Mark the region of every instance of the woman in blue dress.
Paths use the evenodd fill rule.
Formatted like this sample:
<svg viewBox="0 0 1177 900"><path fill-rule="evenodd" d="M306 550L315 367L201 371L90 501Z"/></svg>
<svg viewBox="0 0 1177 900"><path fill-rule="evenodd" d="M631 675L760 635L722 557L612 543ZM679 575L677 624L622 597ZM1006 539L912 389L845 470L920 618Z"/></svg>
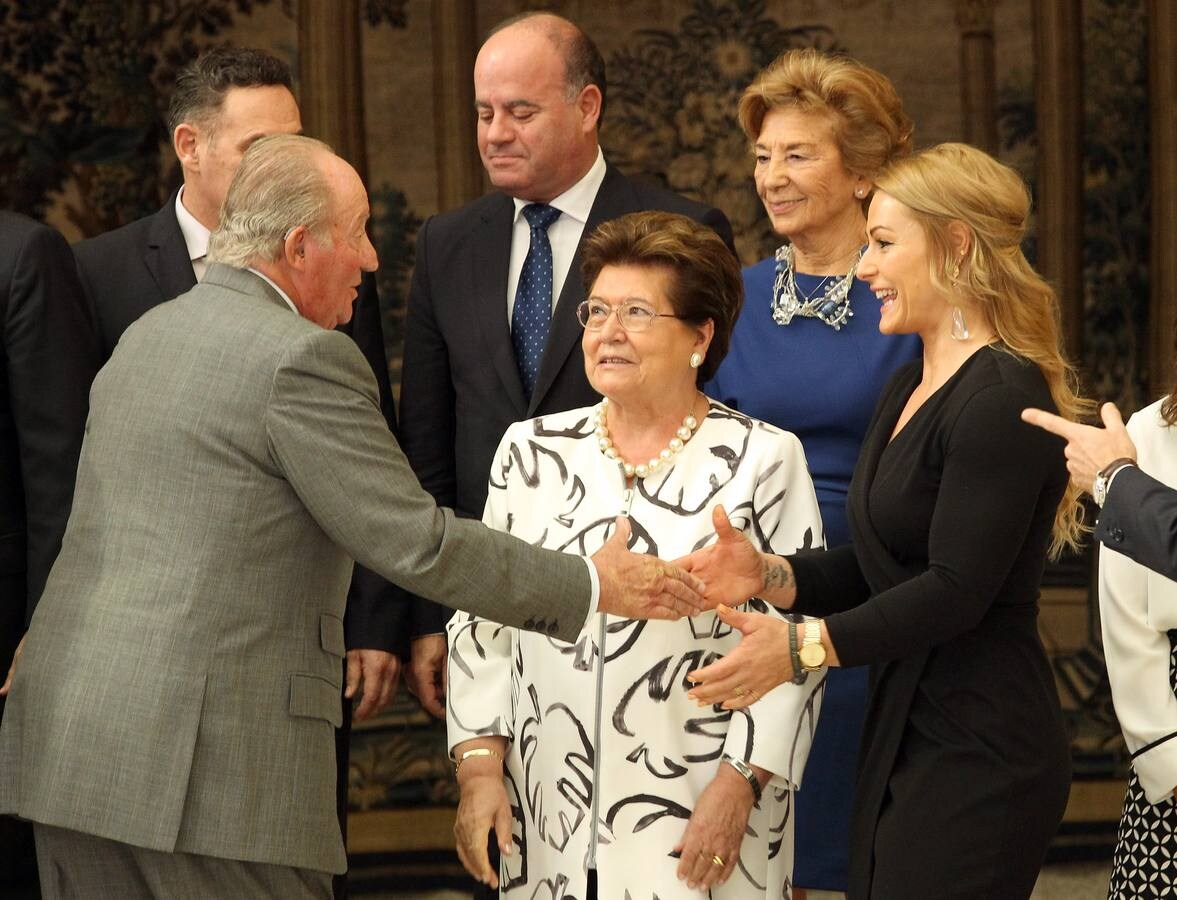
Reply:
<svg viewBox="0 0 1177 900"><path fill-rule="evenodd" d="M849 543L845 496L879 393L893 371L921 353L916 335L885 336L878 331L880 304L855 271L865 242L865 214L874 176L890 159L911 153L912 125L891 82L882 74L852 60L807 49L786 52L758 75L740 100L739 121L754 146L756 187L776 233L787 240L774 256L744 270L746 303L734 329L730 352L706 392L740 411L795 433L802 443L817 493L828 547ZM794 884L798 887L845 892L848 878L849 822L866 693L866 669L831 669L812 751L798 795Z"/></svg>

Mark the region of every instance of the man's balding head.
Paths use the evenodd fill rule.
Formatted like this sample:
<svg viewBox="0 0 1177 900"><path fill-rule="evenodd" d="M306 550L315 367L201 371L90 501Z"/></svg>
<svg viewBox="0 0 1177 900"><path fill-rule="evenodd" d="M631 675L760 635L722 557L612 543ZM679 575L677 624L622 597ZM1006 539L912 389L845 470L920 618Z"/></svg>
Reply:
<svg viewBox="0 0 1177 900"><path fill-rule="evenodd" d="M511 195L527 201L547 202L567 190L589 170L597 156L597 128L603 103L605 83L603 60L593 43L571 22L549 13L533 13L511 19L495 28L480 50L474 71L479 151L492 183Z"/></svg>

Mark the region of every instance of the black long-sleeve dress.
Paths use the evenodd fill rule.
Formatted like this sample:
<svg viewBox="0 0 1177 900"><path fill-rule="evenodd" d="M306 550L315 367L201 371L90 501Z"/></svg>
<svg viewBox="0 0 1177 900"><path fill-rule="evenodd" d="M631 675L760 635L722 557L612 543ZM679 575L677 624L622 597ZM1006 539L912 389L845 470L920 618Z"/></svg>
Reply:
<svg viewBox="0 0 1177 900"><path fill-rule="evenodd" d="M1023 407L1055 408L1040 369L997 345L981 348L925 402L893 440L888 440L903 408L923 375L920 360L897 371L881 397L851 484L848 505L853 544L827 553L804 553L792 558L798 593L795 611L824 617L842 666L870 664L870 688L852 825L849 896L854 900L931 900L1028 897L1064 810L1070 781L1069 744L1051 671L1037 631L1038 593L1055 512L1068 480L1059 440L1019 420Z"/></svg>

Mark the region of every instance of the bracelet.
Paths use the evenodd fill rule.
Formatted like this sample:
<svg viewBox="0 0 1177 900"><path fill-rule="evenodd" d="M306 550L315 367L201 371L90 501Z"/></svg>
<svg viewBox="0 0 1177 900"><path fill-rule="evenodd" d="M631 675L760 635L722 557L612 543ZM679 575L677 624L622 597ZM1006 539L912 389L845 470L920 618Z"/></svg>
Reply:
<svg viewBox="0 0 1177 900"><path fill-rule="evenodd" d="M748 763L741 759L736 758L728 754L724 753L721 757L721 762L726 762L736 770L749 784L753 793L755 803L759 803L762 796L762 788L756 774Z"/></svg>
<svg viewBox="0 0 1177 900"><path fill-rule="evenodd" d="M799 652L797 630L799 626L794 624L790 619L786 621L791 662L793 671L792 684L801 685L806 681L808 674L801 665Z"/></svg>
<svg viewBox="0 0 1177 900"><path fill-rule="evenodd" d="M493 757L499 760L500 764L504 762L501 754L495 750L488 748L475 748L464 752L455 760L455 764L454 772L456 776L461 766L467 759L479 757Z"/></svg>

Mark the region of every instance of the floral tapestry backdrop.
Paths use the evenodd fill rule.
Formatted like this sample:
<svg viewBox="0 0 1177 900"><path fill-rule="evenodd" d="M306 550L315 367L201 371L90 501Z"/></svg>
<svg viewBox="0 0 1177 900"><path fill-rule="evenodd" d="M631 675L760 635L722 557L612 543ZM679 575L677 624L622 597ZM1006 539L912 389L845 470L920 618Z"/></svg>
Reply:
<svg viewBox="0 0 1177 900"><path fill-rule="evenodd" d="M773 235L753 185L751 148L736 119L739 97L756 73L786 49L808 45L829 50L841 50L828 26L817 25L782 26L766 14L764 0L736 0L730 4L701 1L681 21L677 30L643 29L608 58L609 104L602 140L609 157L625 171L656 178L672 190L722 208L732 223L741 260L747 265L769 255L779 241Z"/></svg>

